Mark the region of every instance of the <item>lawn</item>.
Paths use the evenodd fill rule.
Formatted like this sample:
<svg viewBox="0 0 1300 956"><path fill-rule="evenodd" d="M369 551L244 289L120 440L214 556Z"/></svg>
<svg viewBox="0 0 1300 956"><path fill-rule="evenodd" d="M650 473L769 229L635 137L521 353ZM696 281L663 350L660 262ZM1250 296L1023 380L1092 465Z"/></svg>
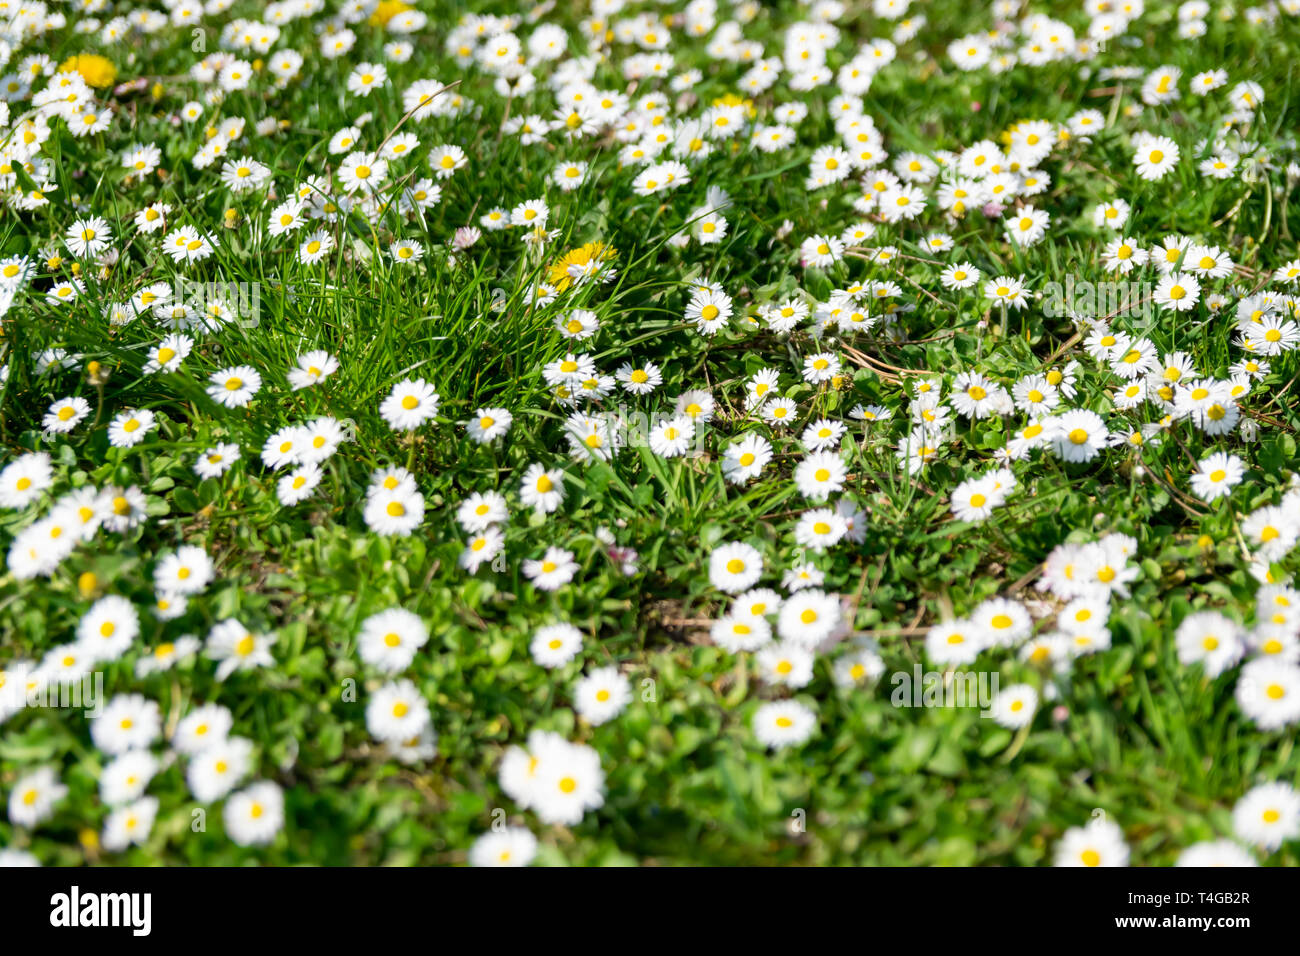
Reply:
<svg viewBox="0 0 1300 956"><path fill-rule="evenodd" d="M1300 480L1296 448L1300 275L1296 84L1300 4L1096 0L1080 4L882 0L553 2L124 1L0 8L0 864L1293 865L1300 861L1300 589Z"/></svg>

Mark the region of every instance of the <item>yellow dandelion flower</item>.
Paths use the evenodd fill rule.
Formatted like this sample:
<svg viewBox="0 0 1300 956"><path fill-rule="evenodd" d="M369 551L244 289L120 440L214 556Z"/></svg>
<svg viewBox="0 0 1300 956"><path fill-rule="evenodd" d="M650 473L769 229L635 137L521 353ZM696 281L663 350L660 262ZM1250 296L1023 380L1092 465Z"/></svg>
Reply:
<svg viewBox="0 0 1300 956"><path fill-rule="evenodd" d="M60 65L59 72L63 73L78 72L87 84L94 88L104 88L110 86L116 78L117 72L112 62L104 56L83 53L75 55Z"/></svg>
<svg viewBox="0 0 1300 956"><path fill-rule="evenodd" d="M610 261L618 255L615 250L607 247L601 242L592 242L570 250L549 266L549 283L559 291L564 291L573 282L568 270L573 265L586 266L594 262L602 264Z"/></svg>
<svg viewBox="0 0 1300 956"><path fill-rule="evenodd" d="M735 106L742 105L745 107L748 118L753 119L757 117L757 110L752 98L744 98L734 93L729 93L722 97L712 100L712 106Z"/></svg>
<svg viewBox="0 0 1300 956"><path fill-rule="evenodd" d="M401 0L381 0L368 20L372 26L383 27L396 15L415 9Z"/></svg>

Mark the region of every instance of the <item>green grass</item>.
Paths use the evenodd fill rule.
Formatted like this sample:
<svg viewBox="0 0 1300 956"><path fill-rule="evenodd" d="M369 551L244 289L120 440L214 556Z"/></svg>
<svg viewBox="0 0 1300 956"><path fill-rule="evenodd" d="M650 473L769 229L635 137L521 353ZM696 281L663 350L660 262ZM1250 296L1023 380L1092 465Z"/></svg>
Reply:
<svg viewBox="0 0 1300 956"><path fill-rule="evenodd" d="M264 74L190 126L167 119L202 93L188 29L172 27L104 49L68 28L30 42L13 56L100 51L149 90L99 93L116 111L109 131L75 140L57 119L43 150L58 186L43 209L0 216L0 259L56 245L78 214L104 215L122 255L103 278L88 262L85 293L70 307L46 303L43 291L74 262L39 268L0 326L0 455L49 451L56 483L30 508L0 512L0 548L71 488L139 485L148 494L148 523L83 544L47 579L0 574L0 665L67 643L96 596L122 594L140 608L142 631L130 652L103 668L108 693L144 693L171 727L194 703L221 702L257 749L253 774L285 788L286 826L268 847L236 847L211 804L206 832L196 832L181 757L147 788L161 807L144 845L110 854L95 839L108 815L96 782L105 763L80 712L32 710L0 722L0 797L32 768L54 765L70 791L49 820L27 829L0 815L0 847L27 849L45 864L456 863L501 814L538 834L544 864L1048 864L1060 835L1101 811L1122 826L1136 864L1171 864L1189 844L1232 834L1231 806L1259 781L1300 782L1292 729L1260 731L1234 703L1237 669L1212 680L1177 659L1173 631L1190 610L1209 608L1249 625L1256 591L1237 528L1248 512L1279 500L1296 474L1295 352L1280 355L1245 403L1259 438L1211 437L1182 421L1159 447L1113 449L1083 466L1040 454L1013 467L1021 487L987 524L957 523L948 506L953 488L988 469L1024 415L958 421L940 459L912 477L894 455L907 426L913 369L945 380L975 368L1004 384L1075 357L1082 363L1075 406L1100 412L1114 430L1158 419L1155 409L1115 410L1113 375L1069 341L1075 327L1032 304L1005 322L976 288L947 292L937 280L943 264L968 260L990 277L1022 274L1030 291L1068 275L1104 282L1094 205L1118 197L1134 206L1125 234L1152 245L1174 232L1230 251L1238 274L1202 284L1229 297L1224 311L1160 312L1146 334L1162 352L1186 350L1202 374L1224 378L1241 353L1232 340L1233 286L1281 288L1267 273L1296 256L1293 71L1298 20L1282 13L1271 27L1210 18L1203 39L1177 40L1175 4L1158 3L1093 61L964 73L944 53L951 39L991 27L991 14L948 0L915 5L929 22L863 96L890 152L957 150L1029 118L1061 123L1082 108L1099 109L1108 123L1091 141L1061 145L1042 163L1052 187L1031 202L1053 215L1047 239L1025 250L1005 242L1000 218L948 219L933 205L915 222L881 226L874 242L905 254L887 266L849 257L824 271L800 266L799 242L855 223L852 183L806 191L807 156L837 138L827 107L835 86L793 93L784 78L752 102L760 123L791 99L810 107L789 152L718 148L679 191L639 198L608 134L525 146L501 129L507 105L483 69L458 67L443 42L463 4L418 2L430 18L408 63L388 63L390 85L363 100L346 94L346 75L393 37L362 21L351 53L323 60L309 21L293 21L275 46L307 55L301 78L278 91ZM794 692L761 682L753 657L712 647L706 621L724 613L728 599L708 582L708 554L717 543L743 539L764 551L768 587L801 558L792 530L809 503L791 481L803 423L823 416L847 421L848 495L867 511L867 538L814 557L829 590L854 601L851 627L876 639L886 672L877 685L839 689L830 674L844 647L817 656L813 682ZM999 594L1041 600L1031 583L1052 547L1114 532L1135 536L1141 576L1110 616L1113 646L1054 676L1001 650L971 666L1059 693L1019 735L968 709L892 707L889 675L925 662L923 628ZM331 227L338 248L320 265L299 264L298 241L261 235L269 210L301 181L341 162L324 148L330 134L369 110L362 143L373 149L402 118L401 89L429 76L451 84L476 110L402 125L422 144L390 177L427 176L426 148L459 143L470 159L420 217L352 217ZM608 464L572 460L541 368L568 351L589 352L605 374L625 361L657 362L665 383L649 397L610 396L654 419L686 388L710 389L719 407L700 458L664 458L630 447ZM721 282L742 317L795 295L825 302L834 288L884 278L902 287L897 335L858 334L838 388L801 382L803 356L842 344L733 326L706 340L681 320L691 280ZM408 767L394 760L366 729L365 701L384 680L358 657L357 635L366 616L396 605L421 615L432 637L408 671L432 709L439 756ZM164 332L151 317L113 328L106 309L146 284L175 279L261 285L257 322L202 333L179 374L144 375L141 369ZM606 776L604 806L571 827L545 824L506 796L497 779L503 751L540 727L595 748ZM232 617L277 637L274 666L215 681L215 664L200 656L168 672L137 679L133 663L156 645ZM308 501L284 508L257 453L272 431L325 414L353 428ZM760 481L726 485L718 461L733 436L774 433L745 412L744 382L763 366L781 371L781 392L799 403L798 426L773 437L775 457ZM1215 131L1233 84L1254 79L1267 95L1242 143L1268 159L1255 181L1201 177L1194 144ZM190 160L216 116L248 120L232 152L270 165L278 197L235 196ZM186 542L202 545L218 565L215 583L174 622L151 616L155 556ZM410 538L369 534L361 510L373 469L409 466L429 508ZM455 508L468 494L493 488L510 500L504 561L467 576ZM557 236L542 253L527 251L516 230L487 233L450 266L452 234L487 211L545 196ZM615 251L611 283L580 287L544 309L524 295L563 251L597 240ZM130 223L134 211L155 200L220 241L211 260L180 269ZM750 720L762 701L792 696L816 710L818 731L804 745L771 753L755 739ZM675 66L704 72L676 119L736 92L742 71L673 28ZM632 704L596 728L574 716L572 688L582 673L610 663L632 679ZM377 410L394 383L421 376L442 396L438 419L408 437L390 430ZM1230 497L1208 505L1188 496L1194 463L1217 449L1240 455L1248 472ZM711 185L730 192L729 233L719 245L670 246ZM1129 118L1141 82L1111 82L1097 70L1180 67L1182 96ZM564 506L544 520L518 503L519 478L536 460L567 471ZM553 672L534 664L527 648L535 628L570 620L586 635L581 655ZM1167 178L1148 184L1134 175L1132 137L1139 129L1176 138L1184 157ZM208 374L241 363L261 371L264 386L247 409L221 409L205 395ZM573 550L581 570L553 595L532 587L520 567L552 544ZM743 31L774 56L807 7L768 4ZM134 449L111 449L104 426L123 408L153 409L159 429ZM830 66L895 26L852 3ZM284 373L309 348L336 354L341 369L319 386L290 392ZM510 408L516 420L505 442L478 446L461 425L485 404ZM40 433L48 404L72 394L90 400L93 416L66 437ZM192 461L218 440L239 443L244 457L224 478L198 480ZM568 344L552 325L559 311L592 308L602 323L595 339ZM118 155L134 142L157 143L164 173L128 181ZM628 90L618 64L636 48L616 42L592 81L601 89ZM510 116L553 111L545 64L535 91L509 104ZM588 161L589 182L565 194L548 179L555 163ZM401 269L384 254L393 235L424 243L424 261ZM640 555L635 575L624 575L596 534L602 528ZM1222 66L1229 85L1203 99L1185 93L1192 74ZM203 23L210 52L230 16L258 17L261 5L242 2ZM79 357L70 369L38 375L36 357L57 346ZM883 404L894 418L869 428L847 417L855 404ZM577 52L579 11L560 3L544 17L568 29ZM936 256L919 243L930 231L949 231L956 248ZM1259 859L1295 866L1300 843ZM1086 16L1033 5L1085 32ZM268 116L289 125L266 138L252 128ZM613 18L682 7L636 3ZM1298 568L1294 550L1273 567L1279 579ZM632 99L667 84L642 80Z"/></svg>

